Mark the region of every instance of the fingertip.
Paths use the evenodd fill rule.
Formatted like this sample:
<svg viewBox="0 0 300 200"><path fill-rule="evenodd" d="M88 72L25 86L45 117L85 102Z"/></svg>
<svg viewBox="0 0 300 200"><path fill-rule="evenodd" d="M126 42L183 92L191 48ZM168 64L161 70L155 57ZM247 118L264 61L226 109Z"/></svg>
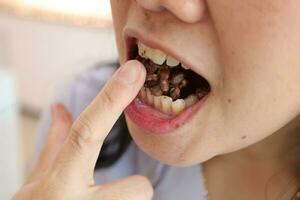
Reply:
<svg viewBox="0 0 300 200"><path fill-rule="evenodd" d="M141 76L146 77L146 69L143 63L137 60L129 60L128 63L131 64L137 65L137 66L140 70Z"/></svg>
<svg viewBox="0 0 300 200"><path fill-rule="evenodd" d="M143 66L139 61L135 60L130 60L122 65L122 66L116 74L117 78L123 82L123 83L131 85L134 84L141 82L141 79L146 75L145 70Z"/></svg>
<svg viewBox="0 0 300 200"><path fill-rule="evenodd" d="M51 106L52 114L52 123L50 133L50 135L55 135L55 139L56 138L59 140L64 141L66 137L67 136L73 121L71 115L65 106L61 103L55 103Z"/></svg>
<svg viewBox="0 0 300 200"><path fill-rule="evenodd" d="M70 113L66 107L61 103L54 103L51 107L52 117L52 121L55 122L61 121L65 123L69 123L68 124L72 123L72 117Z"/></svg>

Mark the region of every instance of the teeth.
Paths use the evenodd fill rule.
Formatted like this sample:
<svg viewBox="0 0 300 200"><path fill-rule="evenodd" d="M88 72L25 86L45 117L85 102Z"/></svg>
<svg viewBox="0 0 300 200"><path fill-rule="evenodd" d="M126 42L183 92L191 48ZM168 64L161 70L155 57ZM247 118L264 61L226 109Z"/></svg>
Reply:
<svg viewBox="0 0 300 200"><path fill-rule="evenodd" d="M154 96L154 107L158 109L161 109L161 96Z"/></svg>
<svg viewBox="0 0 300 200"><path fill-rule="evenodd" d="M187 70L190 69L188 67L182 64L181 63L181 67Z"/></svg>
<svg viewBox="0 0 300 200"><path fill-rule="evenodd" d="M190 95L186 98L184 100L187 108L188 107L189 107L193 105L198 101L198 97L196 95L192 94L193 95Z"/></svg>
<svg viewBox="0 0 300 200"><path fill-rule="evenodd" d="M139 95L140 99L145 100L146 100L146 95L147 97L146 90L144 87L140 90Z"/></svg>
<svg viewBox="0 0 300 200"><path fill-rule="evenodd" d="M185 99L177 99L176 101L172 101L172 98L171 98L167 96L156 96L152 95L150 89L144 87L140 90L139 95L140 99L146 102L150 105L155 107L157 109L167 114L172 114L177 115L179 114L187 108L195 104L198 100L197 96L195 95L191 95L189 96Z"/></svg>
<svg viewBox="0 0 300 200"><path fill-rule="evenodd" d="M140 42L138 42L137 46L138 44L138 52L140 56L144 58L149 58L146 56L146 52L147 52L149 48L142 43Z"/></svg>
<svg viewBox="0 0 300 200"><path fill-rule="evenodd" d="M140 56L147 59L147 58L154 62L155 63L159 65L161 65L166 61L167 55L163 52L157 49L153 49L147 46L140 42L138 42L138 52Z"/></svg>
<svg viewBox="0 0 300 200"><path fill-rule="evenodd" d="M184 109L189 107L193 105L198 101L198 97L195 95L191 95L184 99L177 99L177 100L173 102L171 97L165 96L156 96L152 95L150 89L144 87L140 90L139 94L139 98L144 101L165 113L177 115L181 113ZM146 59L150 59L153 62L158 65L161 65L165 63L170 67L175 67L179 65L180 65L180 62L171 56L166 55L165 53L157 49L153 49L138 41L137 46L138 44L138 52L140 56ZM185 66L186 65L181 64L182 69L183 68L189 71L189 67Z"/></svg>
<svg viewBox="0 0 300 200"><path fill-rule="evenodd" d="M154 103L154 96L152 95L150 90L148 89L146 89L147 102L151 105L155 104Z"/></svg>
<svg viewBox="0 0 300 200"><path fill-rule="evenodd" d="M162 65L165 61L167 56L166 55L166 54L159 50L155 49L154 51L153 49L149 57L155 64ZM146 50L146 56L147 54L148 50L147 52Z"/></svg>
<svg viewBox="0 0 300 200"><path fill-rule="evenodd" d="M177 99L176 101L172 102L172 110L175 115L178 115L179 114L184 110L185 106L185 100L181 99Z"/></svg>
<svg viewBox="0 0 300 200"><path fill-rule="evenodd" d="M180 62L174 58L170 56L168 56L166 64L171 67L175 67L175 66L179 65Z"/></svg>
<svg viewBox="0 0 300 200"><path fill-rule="evenodd" d="M161 96L161 107L162 111L166 113L170 113L171 112L172 98L171 98L167 96Z"/></svg>
<svg viewBox="0 0 300 200"><path fill-rule="evenodd" d="M162 65L165 61L168 66L173 67L178 66L180 63L180 62L171 56L166 55L165 53L157 49L153 49L138 41L137 46L138 44L138 54L142 57L146 59L150 59L153 62L158 65ZM187 70L190 68L182 64L181 65L181 67Z"/></svg>

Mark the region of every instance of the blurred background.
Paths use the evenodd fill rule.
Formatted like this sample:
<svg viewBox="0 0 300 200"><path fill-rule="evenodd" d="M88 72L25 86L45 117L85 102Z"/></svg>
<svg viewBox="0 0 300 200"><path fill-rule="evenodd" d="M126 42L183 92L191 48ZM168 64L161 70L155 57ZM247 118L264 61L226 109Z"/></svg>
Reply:
<svg viewBox="0 0 300 200"><path fill-rule="evenodd" d="M56 92L74 77L79 72L100 62L116 61L117 55L112 26L109 0L4 0L0 0L0 132L1 136L0 145L0 200L10 199L11 195L19 188L24 179L26 170L31 159L35 143L37 122L41 109L47 105Z"/></svg>

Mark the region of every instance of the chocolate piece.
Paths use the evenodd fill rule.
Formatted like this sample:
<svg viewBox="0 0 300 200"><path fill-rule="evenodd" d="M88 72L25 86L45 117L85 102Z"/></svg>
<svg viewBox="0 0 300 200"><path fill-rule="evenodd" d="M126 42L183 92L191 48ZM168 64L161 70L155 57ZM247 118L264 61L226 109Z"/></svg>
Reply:
<svg viewBox="0 0 300 200"><path fill-rule="evenodd" d="M140 61L146 68L146 64L147 66L149 62L150 61L146 59L141 57L142 56L137 55L136 58L136 60Z"/></svg>
<svg viewBox="0 0 300 200"><path fill-rule="evenodd" d="M139 56L138 55L136 59L140 61L145 67L147 72L147 74L154 74L160 67L160 66L154 63L148 59L143 58Z"/></svg>
<svg viewBox="0 0 300 200"><path fill-rule="evenodd" d="M156 64L149 60L149 63L146 67L147 72L149 72L151 74L155 73L160 67L160 66Z"/></svg>
<svg viewBox="0 0 300 200"><path fill-rule="evenodd" d="M177 85L181 83L182 80L183 82L184 78L184 74L180 72L180 73L175 74L171 79L171 83L174 85Z"/></svg>
<svg viewBox="0 0 300 200"><path fill-rule="evenodd" d="M164 68L162 69L161 69L159 74L160 78L160 80L168 80L170 75L170 70L168 68Z"/></svg>
<svg viewBox="0 0 300 200"><path fill-rule="evenodd" d="M163 94L163 93L159 85L157 85L155 86L150 88L151 94L155 96L159 96Z"/></svg>
<svg viewBox="0 0 300 200"><path fill-rule="evenodd" d="M180 82L179 87L181 89L187 86L188 85L188 81L185 79L184 79Z"/></svg>
<svg viewBox="0 0 300 200"><path fill-rule="evenodd" d="M157 81L158 79L158 75L156 74L147 74L146 79L146 81Z"/></svg>
<svg viewBox="0 0 300 200"><path fill-rule="evenodd" d="M160 83L160 87L163 92L168 92L169 90L169 82L166 80L162 80Z"/></svg>
<svg viewBox="0 0 300 200"><path fill-rule="evenodd" d="M144 85L145 85L146 88L150 88L155 86L158 85L159 85L159 81L151 80L150 81L146 81Z"/></svg>
<svg viewBox="0 0 300 200"><path fill-rule="evenodd" d="M174 100L178 99L180 96L180 89L177 87L173 88L171 88L170 93L170 97Z"/></svg>

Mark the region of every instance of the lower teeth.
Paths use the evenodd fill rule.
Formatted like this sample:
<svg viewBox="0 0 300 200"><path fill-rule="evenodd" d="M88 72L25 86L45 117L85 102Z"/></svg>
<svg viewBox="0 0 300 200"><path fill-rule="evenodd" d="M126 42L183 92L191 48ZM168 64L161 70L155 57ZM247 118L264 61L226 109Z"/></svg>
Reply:
<svg viewBox="0 0 300 200"><path fill-rule="evenodd" d="M167 114L174 115L178 115L187 108L192 106L196 103L207 94L209 90L206 88L197 88L194 92L190 92L191 89L187 89L190 81L186 77L184 69L178 71L178 67L171 69L168 65L164 64L160 66L153 63L149 60L146 60L138 55L137 60L141 61L145 65L147 72L146 81L144 85L139 94L139 98L144 102L158 109ZM195 85L195 83L192 84Z"/></svg>
<svg viewBox="0 0 300 200"><path fill-rule="evenodd" d="M152 94L149 88L142 88L139 93L139 98L144 102L158 109L167 114L179 115L177 114L179 114L187 108L192 106L199 101L199 98L195 95L193 94L184 99L178 99L174 101L173 101L171 97L165 96L164 95L156 96Z"/></svg>

